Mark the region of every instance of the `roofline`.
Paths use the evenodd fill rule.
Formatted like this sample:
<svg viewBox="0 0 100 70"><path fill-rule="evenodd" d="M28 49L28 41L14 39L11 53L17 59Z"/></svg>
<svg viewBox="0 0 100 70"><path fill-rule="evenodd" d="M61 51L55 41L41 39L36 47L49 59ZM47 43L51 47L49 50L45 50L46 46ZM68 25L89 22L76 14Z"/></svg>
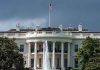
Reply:
<svg viewBox="0 0 100 70"><path fill-rule="evenodd" d="M87 32L71 32L74 33L100 33L100 32L91 32L85 31Z"/></svg>
<svg viewBox="0 0 100 70"><path fill-rule="evenodd" d="M11 31L0 31L0 33L26 33L26 31L13 31L15 32Z"/></svg>
<svg viewBox="0 0 100 70"><path fill-rule="evenodd" d="M0 31L0 33L27 33L29 31ZM88 32L82 31L84 32L74 31L75 32L71 31L69 32L74 33L100 33L100 32Z"/></svg>

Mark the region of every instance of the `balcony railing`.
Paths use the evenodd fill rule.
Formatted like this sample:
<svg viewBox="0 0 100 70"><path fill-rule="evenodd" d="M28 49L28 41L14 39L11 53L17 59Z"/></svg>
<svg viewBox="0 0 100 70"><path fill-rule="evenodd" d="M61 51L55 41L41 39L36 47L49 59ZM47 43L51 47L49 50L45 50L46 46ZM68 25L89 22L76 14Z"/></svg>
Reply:
<svg viewBox="0 0 100 70"><path fill-rule="evenodd" d="M36 37L34 38L39 37L72 37L72 33L68 32L60 32L48 31L38 31L40 32L36 31L38 32L34 31L34 33L32 32L28 32L26 36L27 37Z"/></svg>
<svg viewBox="0 0 100 70"><path fill-rule="evenodd" d="M0 37L4 37L13 38L26 38L26 34L24 33L0 33Z"/></svg>
<svg viewBox="0 0 100 70"><path fill-rule="evenodd" d="M61 50L57 50L55 49L56 54L57 53L61 53ZM43 52L43 49L39 49L39 50L36 51L38 52ZM64 50L64 53L68 53L68 51L66 50ZM54 51L49 49L49 50L47 51L52 52ZM33 50L32 52L34 52Z"/></svg>

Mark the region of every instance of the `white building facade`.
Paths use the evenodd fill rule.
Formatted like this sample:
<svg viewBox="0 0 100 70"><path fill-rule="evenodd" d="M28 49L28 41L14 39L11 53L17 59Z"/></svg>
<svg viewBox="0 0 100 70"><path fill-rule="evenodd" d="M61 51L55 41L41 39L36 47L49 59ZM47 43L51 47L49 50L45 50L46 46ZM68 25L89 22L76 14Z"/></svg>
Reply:
<svg viewBox="0 0 100 70"><path fill-rule="evenodd" d="M25 67L27 68L31 68L35 70L42 70L43 64L43 46L45 41L47 40L48 44L48 47L50 59L50 65L52 69L53 70L67 70L68 67L70 67L74 68L78 66L78 61L76 57L76 52L77 54L78 49L82 47L82 42L86 37L90 36L92 38L98 38L99 40L100 36L100 32L90 32L84 29L83 29L81 25L79 25L77 29L62 29L62 30L59 28L46 28L30 29L12 29L8 31L1 31L0 33L0 37L2 37L15 38L15 42L16 42L20 50L20 53L24 54L23 55L23 56L25 63Z"/></svg>

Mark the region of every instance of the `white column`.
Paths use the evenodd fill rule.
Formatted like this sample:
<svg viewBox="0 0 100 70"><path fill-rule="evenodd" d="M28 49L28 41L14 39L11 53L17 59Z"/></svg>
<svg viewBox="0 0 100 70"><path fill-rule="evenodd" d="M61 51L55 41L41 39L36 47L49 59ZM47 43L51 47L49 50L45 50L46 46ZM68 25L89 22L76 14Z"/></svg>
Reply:
<svg viewBox="0 0 100 70"><path fill-rule="evenodd" d="M52 70L55 70L55 42L53 42L53 48L52 59Z"/></svg>
<svg viewBox="0 0 100 70"><path fill-rule="evenodd" d="M44 57L45 53L45 42L43 42L43 64L42 68L43 70L45 66L44 65L44 61L45 55Z"/></svg>
<svg viewBox="0 0 100 70"><path fill-rule="evenodd" d="M37 42L35 42L34 51L34 70L36 70L37 66Z"/></svg>
<svg viewBox="0 0 100 70"><path fill-rule="evenodd" d="M66 69L64 67L64 45L62 41L61 46L61 70L62 70Z"/></svg>
<svg viewBox="0 0 100 70"><path fill-rule="evenodd" d="M70 61L71 57L70 59L71 55L71 48L70 50L71 47L69 42L68 44L68 67L71 67L71 59Z"/></svg>
<svg viewBox="0 0 100 70"><path fill-rule="evenodd" d="M30 53L31 47L29 42L28 45L28 67L31 67L31 51Z"/></svg>

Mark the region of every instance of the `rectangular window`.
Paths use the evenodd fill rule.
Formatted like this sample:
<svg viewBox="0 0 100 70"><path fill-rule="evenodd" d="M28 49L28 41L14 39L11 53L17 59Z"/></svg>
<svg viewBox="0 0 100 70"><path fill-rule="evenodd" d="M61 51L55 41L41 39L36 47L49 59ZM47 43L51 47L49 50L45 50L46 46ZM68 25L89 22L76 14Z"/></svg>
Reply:
<svg viewBox="0 0 100 70"><path fill-rule="evenodd" d="M67 67L67 58L64 59L64 65L66 69Z"/></svg>
<svg viewBox="0 0 100 70"><path fill-rule="evenodd" d="M79 51L78 50L78 45L75 45L75 52Z"/></svg>
<svg viewBox="0 0 100 70"><path fill-rule="evenodd" d="M52 42L49 41L48 44L48 48L49 52L52 52L52 48L53 46Z"/></svg>
<svg viewBox="0 0 100 70"><path fill-rule="evenodd" d="M41 63L42 65L41 61L41 58L39 58L39 67L42 67Z"/></svg>
<svg viewBox="0 0 100 70"><path fill-rule="evenodd" d="M50 68L52 66L52 62L50 57Z"/></svg>
<svg viewBox="0 0 100 70"><path fill-rule="evenodd" d="M59 68L59 58L57 58L57 68Z"/></svg>
<svg viewBox="0 0 100 70"><path fill-rule="evenodd" d="M31 53L35 52L34 51L34 44L31 44Z"/></svg>
<svg viewBox="0 0 100 70"><path fill-rule="evenodd" d="M31 59L31 67L34 67L34 59Z"/></svg>
<svg viewBox="0 0 100 70"><path fill-rule="evenodd" d="M44 51L43 50L42 44L40 44L38 45L39 49L38 51L40 52Z"/></svg>
<svg viewBox="0 0 100 70"><path fill-rule="evenodd" d="M78 67L78 58L75 58L75 67Z"/></svg>
<svg viewBox="0 0 100 70"><path fill-rule="evenodd" d="M55 52L61 52L61 42L56 42L55 45Z"/></svg>
<svg viewBox="0 0 100 70"><path fill-rule="evenodd" d="M19 48L20 52L24 52L24 45L22 43L20 46L20 50Z"/></svg>
<svg viewBox="0 0 100 70"><path fill-rule="evenodd" d="M68 43L66 41L64 44L64 53L67 53L68 51Z"/></svg>

